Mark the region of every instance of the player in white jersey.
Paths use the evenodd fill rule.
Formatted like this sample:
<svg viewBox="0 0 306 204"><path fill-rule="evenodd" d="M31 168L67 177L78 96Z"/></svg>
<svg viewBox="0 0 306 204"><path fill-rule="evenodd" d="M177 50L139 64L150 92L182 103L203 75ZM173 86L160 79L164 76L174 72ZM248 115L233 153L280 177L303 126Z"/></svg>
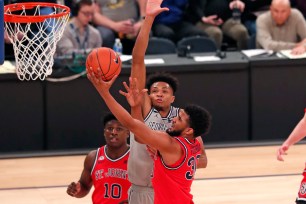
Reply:
<svg viewBox="0 0 306 204"><path fill-rule="evenodd" d="M146 94L144 102L142 106L142 114L146 124L150 127L156 130L164 130L171 125L172 119L174 117L178 114L178 108L171 106L175 99L174 94L178 85L177 79L171 75L166 73L160 73L150 77L147 82L148 94ZM135 141L133 133L131 134L130 141L130 157L128 163L128 175L132 185L129 194L129 203L138 204L154 204L154 193L151 182L151 176L153 168L153 162L147 150L147 147L139 141ZM143 24L139 33L132 53L133 57L131 73L131 78L137 78L140 91L145 88L146 82L146 70L144 62L145 53L148 45L149 36L152 25L156 16L160 13L169 9L160 7L162 0L148 0L147 2L146 15ZM207 161L203 143L201 139L202 149L202 154L199 163L199 167L206 167Z"/></svg>

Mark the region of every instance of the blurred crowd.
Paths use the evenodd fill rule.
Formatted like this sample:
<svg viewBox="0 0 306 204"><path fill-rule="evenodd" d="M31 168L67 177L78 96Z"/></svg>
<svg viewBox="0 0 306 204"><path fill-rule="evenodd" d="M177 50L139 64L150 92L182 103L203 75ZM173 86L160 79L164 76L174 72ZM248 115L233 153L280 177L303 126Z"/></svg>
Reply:
<svg viewBox="0 0 306 204"><path fill-rule="evenodd" d="M306 40L306 25L305 21L306 11L306 5L304 0L163 0L162 7L169 7L169 12L164 12L157 17L152 28L151 33L151 37L165 38L170 40L176 44L184 38L192 36L204 36L212 39L215 43L218 49L225 51L230 50L243 50L253 48L261 48L276 51L283 49L292 49L297 54L305 52ZM82 52L100 46L113 48L116 37L120 39L123 45L123 54L131 54L136 38L142 24L146 11L146 0L68 0L64 1L48 0L7 0L3 3L8 4L23 2L47 2L64 4L71 8L71 16L69 21L66 26L63 36L57 46L56 56L59 56L76 52ZM11 53L9 40L5 38L7 56ZM250 47L248 42L253 38L255 47Z"/></svg>

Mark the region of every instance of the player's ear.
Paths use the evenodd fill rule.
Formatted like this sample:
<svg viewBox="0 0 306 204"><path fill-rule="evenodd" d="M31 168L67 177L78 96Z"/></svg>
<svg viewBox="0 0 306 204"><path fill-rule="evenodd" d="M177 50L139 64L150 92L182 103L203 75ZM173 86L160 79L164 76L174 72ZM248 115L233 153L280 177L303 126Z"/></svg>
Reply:
<svg viewBox="0 0 306 204"><path fill-rule="evenodd" d="M175 101L175 96L172 96L171 104L172 103Z"/></svg>
<svg viewBox="0 0 306 204"><path fill-rule="evenodd" d="M187 128L186 129L186 134L188 135L193 136L194 132L193 128L189 127Z"/></svg>

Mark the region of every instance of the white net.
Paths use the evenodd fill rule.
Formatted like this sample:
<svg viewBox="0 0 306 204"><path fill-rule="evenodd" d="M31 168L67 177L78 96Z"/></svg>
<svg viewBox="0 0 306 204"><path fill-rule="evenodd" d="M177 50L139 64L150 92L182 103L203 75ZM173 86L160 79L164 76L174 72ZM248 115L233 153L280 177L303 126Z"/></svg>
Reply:
<svg viewBox="0 0 306 204"><path fill-rule="evenodd" d="M34 8L30 10L23 5L17 16L26 16L34 18L28 21L35 21L35 17L40 16L44 16L43 21L39 22L5 22L5 29L11 42L13 45L16 64L16 71L17 75L20 80L34 80L38 79L43 80L52 73L52 68L54 63L54 59L53 57L56 50L56 44L61 38L67 22L69 18L69 12L67 12L63 15L58 16L57 14L64 13L65 7L57 7L55 3L53 7L47 6L42 6L38 4ZM11 14L16 16L16 11L9 8L5 10L5 15L10 15ZM46 15L41 13L44 8L51 12Z"/></svg>

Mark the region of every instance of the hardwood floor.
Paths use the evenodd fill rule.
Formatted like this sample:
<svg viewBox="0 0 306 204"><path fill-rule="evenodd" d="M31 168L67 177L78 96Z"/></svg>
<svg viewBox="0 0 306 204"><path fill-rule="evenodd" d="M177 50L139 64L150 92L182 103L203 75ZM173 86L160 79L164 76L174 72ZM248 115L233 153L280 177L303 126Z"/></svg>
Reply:
<svg viewBox="0 0 306 204"><path fill-rule="evenodd" d="M300 144L292 147L285 158L285 162L280 162L276 160L275 154L277 146L264 146L233 148L225 148L207 149L208 165L207 169L199 169L196 174L196 179L193 184L192 189L195 203L200 204L266 204L270 203L285 204L293 204L302 178L301 173L303 171L306 157L306 144ZM91 203L91 195L81 199L72 198L66 194L66 186L72 181L77 181L81 172L85 155L77 156L39 157L34 158L4 159L0 159L0 199L2 204L13 204L17 203L30 204L72 204Z"/></svg>

